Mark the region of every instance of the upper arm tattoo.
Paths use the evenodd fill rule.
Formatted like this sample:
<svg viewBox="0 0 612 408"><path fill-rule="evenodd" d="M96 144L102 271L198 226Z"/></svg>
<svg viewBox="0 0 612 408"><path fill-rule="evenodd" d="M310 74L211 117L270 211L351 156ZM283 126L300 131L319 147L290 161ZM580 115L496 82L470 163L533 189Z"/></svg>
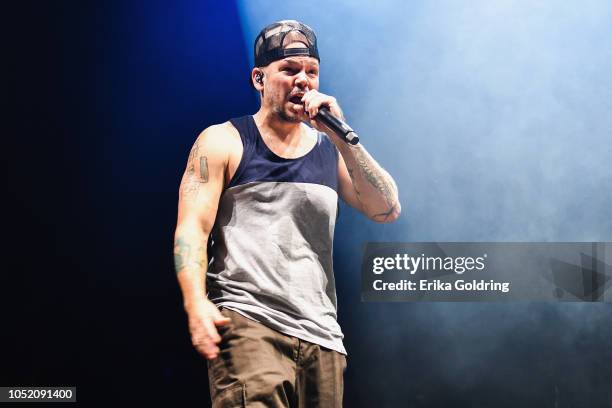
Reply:
<svg viewBox="0 0 612 408"><path fill-rule="evenodd" d="M192 148L188 159L187 168L183 176L180 189L182 198L186 200L195 200L197 197L198 191L200 184L209 182L208 160L206 156L200 154L200 148L199 143L197 140ZM199 162L200 167L199 174L196 174L196 163Z"/></svg>
<svg viewBox="0 0 612 408"><path fill-rule="evenodd" d="M208 182L209 174L208 170L207 157L205 156L200 156L200 178L201 182L205 183Z"/></svg>

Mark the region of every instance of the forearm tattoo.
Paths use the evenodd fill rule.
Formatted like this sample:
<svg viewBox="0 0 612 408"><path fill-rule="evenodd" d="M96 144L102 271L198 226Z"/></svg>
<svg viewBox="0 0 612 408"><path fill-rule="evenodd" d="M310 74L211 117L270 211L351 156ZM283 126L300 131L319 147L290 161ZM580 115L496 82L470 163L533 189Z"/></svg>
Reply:
<svg viewBox="0 0 612 408"><path fill-rule="evenodd" d="M200 148L198 142L196 142L191 150L188 160L187 167L182 179L180 188L181 196L184 200L196 200L200 185L209 181L209 174L207 157L203 155L200 155ZM199 174L196 174L196 163L199 163Z"/></svg>
<svg viewBox="0 0 612 408"><path fill-rule="evenodd" d="M376 163L360 146L352 151L355 159L357 167L365 180L375 188L381 195L384 199L387 205L387 210L373 215L374 219L385 221L396 212L398 204L397 199L397 189L391 177L383 170ZM361 200L359 191L355 179L354 170L347 167L348 172L358 197Z"/></svg>
<svg viewBox="0 0 612 408"><path fill-rule="evenodd" d="M181 237L176 237L174 245L174 254L175 270L177 274L186 269L191 267L201 269L206 263L206 249L203 243L194 244Z"/></svg>

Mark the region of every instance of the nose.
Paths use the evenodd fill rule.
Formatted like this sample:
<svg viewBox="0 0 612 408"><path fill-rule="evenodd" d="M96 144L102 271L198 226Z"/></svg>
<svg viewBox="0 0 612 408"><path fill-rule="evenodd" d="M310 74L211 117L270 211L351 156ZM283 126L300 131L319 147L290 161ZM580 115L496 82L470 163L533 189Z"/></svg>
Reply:
<svg viewBox="0 0 612 408"><path fill-rule="evenodd" d="M301 72L297 74L295 81L295 85L300 88L302 89L306 87L308 87L309 81L305 71L301 71Z"/></svg>

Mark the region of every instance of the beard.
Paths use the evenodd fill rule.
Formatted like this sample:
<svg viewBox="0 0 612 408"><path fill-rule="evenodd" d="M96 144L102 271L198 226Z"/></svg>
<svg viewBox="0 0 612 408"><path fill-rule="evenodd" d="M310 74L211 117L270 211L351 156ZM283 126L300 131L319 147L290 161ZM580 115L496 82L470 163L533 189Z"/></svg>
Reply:
<svg viewBox="0 0 612 408"><path fill-rule="evenodd" d="M274 111L281 120L292 123L299 123L304 121L303 114L297 112L292 109L293 108L287 105L292 103L291 102L287 102L280 106L274 107Z"/></svg>
<svg viewBox="0 0 612 408"><path fill-rule="evenodd" d="M285 90L278 89L266 95L268 100L266 101L269 106L271 106L271 112L281 121L291 123L299 123L308 120L308 115L304 110L304 105L299 103L304 92L298 88L294 88L285 93ZM298 96L297 100L294 99Z"/></svg>

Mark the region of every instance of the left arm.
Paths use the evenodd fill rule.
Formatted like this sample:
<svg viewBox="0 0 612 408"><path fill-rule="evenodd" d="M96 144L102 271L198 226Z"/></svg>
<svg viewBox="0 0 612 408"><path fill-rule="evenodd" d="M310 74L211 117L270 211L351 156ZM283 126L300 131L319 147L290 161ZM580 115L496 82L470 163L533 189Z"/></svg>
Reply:
<svg viewBox="0 0 612 408"><path fill-rule="evenodd" d="M328 134L340 152L339 165L339 192L342 199L374 221L384 223L395 221L400 215L401 207L398 197L398 191L397 186L393 179L372 157L361 144L353 145L348 144L332 131L315 119L318 112L318 108L322 105L328 106L332 114L337 117L343 119L342 112L335 98L322 94L312 89L306 93L303 99L305 111L308 115L313 126L319 130Z"/></svg>
<svg viewBox="0 0 612 408"><path fill-rule="evenodd" d="M394 222L399 216L401 211L401 207L398 197L398 189L393 179L371 156L361 144L353 145L348 144L334 134L333 139L341 154L339 161L339 190L341 198L350 205L360 211L374 221L382 223Z"/></svg>

